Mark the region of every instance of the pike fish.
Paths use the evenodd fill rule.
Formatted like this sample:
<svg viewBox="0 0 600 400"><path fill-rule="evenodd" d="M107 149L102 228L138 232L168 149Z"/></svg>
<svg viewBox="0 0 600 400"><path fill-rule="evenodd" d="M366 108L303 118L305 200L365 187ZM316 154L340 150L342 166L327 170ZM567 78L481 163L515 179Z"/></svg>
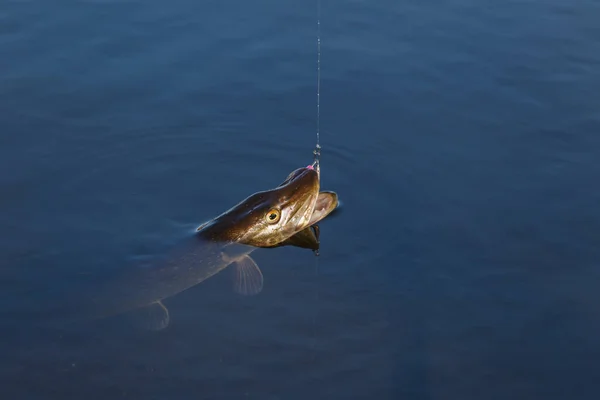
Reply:
<svg viewBox="0 0 600 400"><path fill-rule="evenodd" d="M107 283L99 295L88 295L95 318L101 318L129 312L135 310L144 312L153 322L150 327L157 330L167 327L170 321L169 312L163 301L200 283L228 267L234 268L233 290L244 295L258 294L263 288L263 276L257 264L249 255L258 248L270 248L288 245L315 250L319 249L319 229L317 224L338 207L338 195L333 191L320 191L320 177L318 163L294 170L278 187L253 194L223 213L199 226L193 236L162 259L152 263L131 268L122 277Z"/></svg>

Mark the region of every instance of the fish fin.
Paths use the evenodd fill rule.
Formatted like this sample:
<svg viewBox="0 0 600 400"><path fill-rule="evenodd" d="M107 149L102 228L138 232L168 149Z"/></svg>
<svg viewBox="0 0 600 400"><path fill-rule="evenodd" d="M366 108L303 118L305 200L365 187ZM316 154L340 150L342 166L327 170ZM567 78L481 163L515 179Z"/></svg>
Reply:
<svg viewBox="0 0 600 400"><path fill-rule="evenodd" d="M156 302L132 312L136 325L152 331L159 331L164 329L169 325L170 319L169 311L160 300Z"/></svg>
<svg viewBox="0 0 600 400"><path fill-rule="evenodd" d="M263 276L261 271L255 261L247 254L236 259L233 263L234 279L233 283L235 292L244 295L254 295L260 293L263 287Z"/></svg>
<svg viewBox="0 0 600 400"><path fill-rule="evenodd" d="M321 191L318 196L313 213L310 220L309 225L315 224L322 220L338 207L339 203L338 196L336 192L330 191Z"/></svg>

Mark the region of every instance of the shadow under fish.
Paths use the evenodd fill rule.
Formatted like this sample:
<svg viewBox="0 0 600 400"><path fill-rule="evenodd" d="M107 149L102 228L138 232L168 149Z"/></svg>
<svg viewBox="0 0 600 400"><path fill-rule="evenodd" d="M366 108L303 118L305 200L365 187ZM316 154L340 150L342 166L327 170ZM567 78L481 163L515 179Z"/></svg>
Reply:
<svg viewBox="0 0 600 400"><path fill-rule="evenodd" d="M85 307L92 318L103 318L126 313L133 315L146 327L155 330L165 329L170 323L169 311L162 301L200 283L228 267L234 268L233 291L243 295L255 295L263 289L263 274L250 254L258 248L269 248L289 245L319 251L319 228L317 224L338 207L338 195L333 191L320 191L319 167L314 164L294 171L276 188L253 194L230 209L198 227L196 233L182 245L160 259L131 268L118 278L107 282L97 294L86 296Z"/></svg>

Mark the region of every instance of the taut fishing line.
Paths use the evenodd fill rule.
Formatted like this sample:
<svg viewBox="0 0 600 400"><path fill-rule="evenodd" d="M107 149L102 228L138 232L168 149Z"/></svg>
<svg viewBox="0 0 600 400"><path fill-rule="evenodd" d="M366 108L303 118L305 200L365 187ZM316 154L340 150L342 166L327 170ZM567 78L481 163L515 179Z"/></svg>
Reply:
<svg viewBox="0 0 600 400"><path fill-rule="evenodd" d="M314 164L320 177L320 157L321 153L320 138L320 97L321 75L321 28L320 24L321 14L321 0L317 0L317 99L316 132L316 145L313 152L314 156ZM319 276L319 253L317 249L315 252L315 311L313 315L313 351L315 350L317 338L316 331L319 297L319 290L318 286ZM313 352L313 359L316 359L316 352ZM316 238L319 242L319 237Z"/></svg>
<svg viewBox="0 0 600 400"><path fill-rule="evenodd" d="M321 1L317 0L317 103L316 132L316 146L313 152L316 166L319 167L320 155L321 150L320 141L320 100L321 66L321 28L320 24L321 14Z"/></svg>

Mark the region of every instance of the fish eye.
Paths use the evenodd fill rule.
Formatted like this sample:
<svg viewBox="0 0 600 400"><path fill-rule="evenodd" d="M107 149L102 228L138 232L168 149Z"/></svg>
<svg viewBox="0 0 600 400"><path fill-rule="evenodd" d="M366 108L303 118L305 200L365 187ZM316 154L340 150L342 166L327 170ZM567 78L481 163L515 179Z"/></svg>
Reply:
<svg viewBox="0 0 600 400"><path fill-rule="evenodd" d="M273 208L272 207L267 213L265 217L267 223L272 224L276 223L279 221L281 214L279 209Z"/></svg>

